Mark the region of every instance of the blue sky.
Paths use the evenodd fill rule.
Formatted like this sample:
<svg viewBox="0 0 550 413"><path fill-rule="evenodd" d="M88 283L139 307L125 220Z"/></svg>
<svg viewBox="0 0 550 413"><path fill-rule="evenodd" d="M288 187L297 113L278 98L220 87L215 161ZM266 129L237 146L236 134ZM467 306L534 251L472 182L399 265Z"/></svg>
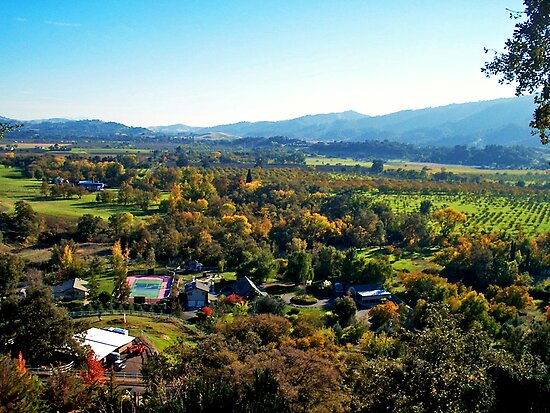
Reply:
<svg viewBox="0 0 550 413"><path fill-rule="evenodd" d="M309 114L355 110L372 116L401 110L513 96L513 88L499 85L495 79L486 79L479 69L490 57L483 52L484 47L500 49L514 28L505 7L522 11L522 2L517 0L450 1L404 0L367 1L363 0L277 0L196 0L136 0L52 1L1 0L0 27L0 116L27 119L55 117L96 118L143 126L179 123L204 126L240 121L277 120Z"/></svg>

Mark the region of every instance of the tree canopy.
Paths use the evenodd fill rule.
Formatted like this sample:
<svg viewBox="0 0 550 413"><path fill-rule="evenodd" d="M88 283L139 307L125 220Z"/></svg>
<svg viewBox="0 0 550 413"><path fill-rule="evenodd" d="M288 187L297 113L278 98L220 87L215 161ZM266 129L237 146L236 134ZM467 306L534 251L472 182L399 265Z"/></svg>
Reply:
<svg viewBox="0 0 550 413"><path fill-rule="evenodd" d="M543 144L549 143L547 133L550 128L550 46L549 42L550 36L550 0L524 0L525 10L521 12L511 12L509 17L523 20L516 24L512 37L506 40L503 53L497 53L492 61L486 63L482 71L488 76L500 76L499 83L504 84L516 83L516 95L533 94L536 107L530 126L538 132Z"/></svg>

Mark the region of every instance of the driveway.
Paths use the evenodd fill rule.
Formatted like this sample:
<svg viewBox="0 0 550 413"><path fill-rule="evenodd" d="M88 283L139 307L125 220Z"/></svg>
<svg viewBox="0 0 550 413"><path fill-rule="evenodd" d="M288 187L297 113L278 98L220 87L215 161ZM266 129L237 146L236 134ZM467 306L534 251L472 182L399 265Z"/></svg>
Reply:
<svg viewBox="0 0 550 413"><path fill-rule="evenodd" d="M287 293L289 294L284 294L280 296L284 302L294 307L299 308L318 308L329 309L333 307L334 303L334 298L324 298L318 299L317 303L309 305L299 305L291 303L290 299L297 295L294 293Z"/></svg>

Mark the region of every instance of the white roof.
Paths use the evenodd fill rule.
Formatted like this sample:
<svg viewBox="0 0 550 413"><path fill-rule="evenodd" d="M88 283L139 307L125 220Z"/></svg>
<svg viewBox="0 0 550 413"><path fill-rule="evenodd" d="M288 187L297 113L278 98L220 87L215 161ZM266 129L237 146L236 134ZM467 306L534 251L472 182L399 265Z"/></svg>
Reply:
<svg viewBox="0 0 550 413"><path fill-rule="evenodd" d="M388 296L392 294L387 291L382 289L377 289L379 290L361 291L357 291L357 295L358 295L363 298L370 297L384 296Z"/></svg>
<svg viewBox="0 0 550 413"><path fill-rule="evenodd" d="M100 360L107 356L110 353L115 351L121 347L130 343L134 340L134 336L125 335L102 329L94 328L89 328L83 338L82 335L75 338L84 345L88 345L95 354L96 359ZM84 339L83 344L82 339Z"/></svg>

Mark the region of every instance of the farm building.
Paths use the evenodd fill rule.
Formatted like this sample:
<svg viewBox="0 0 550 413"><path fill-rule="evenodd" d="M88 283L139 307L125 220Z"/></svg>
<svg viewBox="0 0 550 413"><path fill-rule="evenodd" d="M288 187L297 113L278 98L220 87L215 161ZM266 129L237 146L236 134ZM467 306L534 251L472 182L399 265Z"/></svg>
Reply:
<svg viewBox="0 0 550 413"><path fill-rule="evenodd" d="M85 334L75 336L75 338L82 346L89 346L94 353L97 360L103 360L110 354L115 352L120 353L127 349L130 344L134 341L135 337L128 335L128 330L118 329L107 329L89 328Z"/></svg>
<svg viewBox="0 0 550 413"><path fill-rule="evenodd" d="M381 303L386 300L390 300L392 296L391 293L375 285L358 285L354 286L351 286L348 290L350 294L355 300L359 305L370 307L375 306Z"/></svg>
<svg viewBox="0 0 550 413"><path fill-rule="evenodd" d="M89 290L88 286L88 282L82 279L78 278L72 278L52 287L52 296L56 299L66 299L70 300L77 299L82 299L86 298Z"/></svg>
<svg viewBox="0 0 550 413"><path fill-rule="evenodd" d="M82 180L78 182L78 186L83 188L90 192L95 192L104 190L105 184L101 182L93 180L92 181L88 180Z"/></svg>

